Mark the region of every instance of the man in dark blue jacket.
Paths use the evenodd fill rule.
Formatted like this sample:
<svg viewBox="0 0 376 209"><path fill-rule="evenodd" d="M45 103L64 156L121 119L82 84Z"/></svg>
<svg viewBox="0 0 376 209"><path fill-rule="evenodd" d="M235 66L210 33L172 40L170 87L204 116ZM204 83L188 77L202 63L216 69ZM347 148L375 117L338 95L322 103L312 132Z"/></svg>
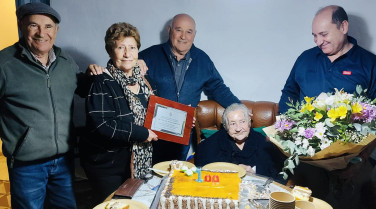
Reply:
<svg viewBox="0 0 376 209"><path fill-rule="evenodd" d="M195 47L193 43L196 33L195 22L193 18L186 14L178 14L173 19L170 26L168 28L169 38L168 42L148 48L139 53L139 57L144 60L149 70L147 72L156 85L158 90L158 96L184 104L196 107L200 99L202 92L205 92L209 99L213 99L225 108L233 103L240 103L239 99L233 95L229 88L224 83L221 77L210 58L205 52ZM154 143L154 156L153 163L174 159L185 160L190 146L185 146L161 140Z"/></svg>

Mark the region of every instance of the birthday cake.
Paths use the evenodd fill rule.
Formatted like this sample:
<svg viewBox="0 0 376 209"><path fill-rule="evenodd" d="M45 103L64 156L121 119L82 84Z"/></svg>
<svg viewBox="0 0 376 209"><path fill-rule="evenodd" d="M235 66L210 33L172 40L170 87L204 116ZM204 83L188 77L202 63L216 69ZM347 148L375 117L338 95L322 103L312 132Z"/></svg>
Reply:
<svg viewBox="0 0 376 209"><path fill-rule="evenodd" d="M311 196L312 192L308 187L296 186L295 186L292 191L291 193L293 194L297 201L298 200L302 200L309 201L309 200Z"/></svg>
<svg viewBox="0 0 376 209"><path fill-rule="evenodd" d="M239 208L239 185L241 181L237 172L227 171L215 171L203 170L197 173L189 173L188 175L180 170L172 170L166 180L166 184L162 191L158 208L163 209L192 209L196 208L200 209L205 208L232 209ZM202 182L198 182L195 180L199 179L199 175L201 176Z"/></svg>

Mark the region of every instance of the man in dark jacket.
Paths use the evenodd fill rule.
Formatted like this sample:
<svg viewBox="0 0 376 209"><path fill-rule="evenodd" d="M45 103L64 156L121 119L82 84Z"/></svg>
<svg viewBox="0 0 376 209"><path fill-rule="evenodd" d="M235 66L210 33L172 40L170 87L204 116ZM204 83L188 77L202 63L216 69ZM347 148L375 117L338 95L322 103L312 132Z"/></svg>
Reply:
<svg viewBox="0 0 376 209"><path fill-rule="evenodd" d="M222 119L222 123L225 129L220 130L207 139L203 140L198 146L197 152L195 158L195 166L202 166L214 162L227 162L237 164L244 168L249 173L255 173L270 177L282 183L285 183L281 175L277 174L282 170L284 158L281 153L271 142L267 141L265 136L251 129L251 122L248 109L245 105L236 103L229 106L224 112Z"/></svg>
<svg viewBox="0 0 376 209"><path fill-rule="evenodd" d="M224 83L222 78L216 69L209 56L203 51L195 47L193 43L196 33L195 20L187 14L178 14L173 19L168 29L169 39L166 43L150 47L140 52L139 57L144 60L149 70L147 72L152 80L154 81L158 90L158 96L177 102L196 107L201 97L202 92L205 92L209 99L213 99L225 108L234 103L240 103L237 97L234 96L230 90ZM178 159L179 160L186 160L187 154L189 150L189 146L185 146L161 140L154 142L153 163L162 161Z"/></svg>
<svg viewBox="0 0 376 209"><path fill-rule="evenodd" d="M7 159L11 190L11 202L12 208L23 209L38 209L43 208L45 204L53 208L77 208L72 187L72 167L67 155L71 147L72 118L73 98L77 85L77 80L78 67L72 58L66 54L59 48L53 45L59 28L60 16L55 10L43 3L29 3L18 8L16 12L22 37L18 42L0 52L0 136L3 142L3 151Z"/></svg>

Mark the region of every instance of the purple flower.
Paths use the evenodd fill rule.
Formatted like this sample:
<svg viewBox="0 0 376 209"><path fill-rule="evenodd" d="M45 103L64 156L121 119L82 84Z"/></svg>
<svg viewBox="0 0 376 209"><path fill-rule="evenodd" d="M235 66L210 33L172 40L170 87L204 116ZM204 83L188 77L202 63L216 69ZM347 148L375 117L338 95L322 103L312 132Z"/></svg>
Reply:
<svg viewBox="0 0 376 209"><path fill-rule="evenodd" d="M316 130L314 129L316 128L307 128L304 133L305 138L309 139L313 139L312 138L314 135Z"/></svg>
<svg viewBox="0 0 376 209"><path fill-rule="evenodd" d="M372 105L368 104L361 104L363 108L362 112L363 120L366 122L370 122L376 118L376 107Z"/></svg>
<svg viewBox="0 0 376 209"><path fill-rule="evenodd" d="M367 123L372 121L376 119L376 107L373 105L372 105L365 103L360 103L363 109L361 113L362 114L355 114L352 116L352 120L355 121L367 122Z"/></svg>
<svg viewBox="0 0 376 209"><path fill-rule="evenodd" d="M293 128L291 127L297 123L294 121L289 120L285 119L281 119L276 122L275 127L279 132L282 132L286 130L291 130L289 129Z"/></svg>

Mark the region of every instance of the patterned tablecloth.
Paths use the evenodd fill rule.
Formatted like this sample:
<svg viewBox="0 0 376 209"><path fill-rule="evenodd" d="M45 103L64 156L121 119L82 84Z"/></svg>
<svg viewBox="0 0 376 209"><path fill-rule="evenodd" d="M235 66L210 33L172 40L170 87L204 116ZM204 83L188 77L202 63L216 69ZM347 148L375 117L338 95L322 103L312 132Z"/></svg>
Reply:
<svg viewBox="0 0 376 209"><path fill-rule="evenodd" d="M148 181L142 185L139 189L134 195L132 199L143 203L149 207L149 208L153 208L151 206L153 202L158 202L159 201L159 197L160 196L156 195L158 191L162 191L158 189L161 187L162 180L165 179L157 175L153 175L153 178ZM156 200L154 201L154 199L158 199Z"/></svg>

